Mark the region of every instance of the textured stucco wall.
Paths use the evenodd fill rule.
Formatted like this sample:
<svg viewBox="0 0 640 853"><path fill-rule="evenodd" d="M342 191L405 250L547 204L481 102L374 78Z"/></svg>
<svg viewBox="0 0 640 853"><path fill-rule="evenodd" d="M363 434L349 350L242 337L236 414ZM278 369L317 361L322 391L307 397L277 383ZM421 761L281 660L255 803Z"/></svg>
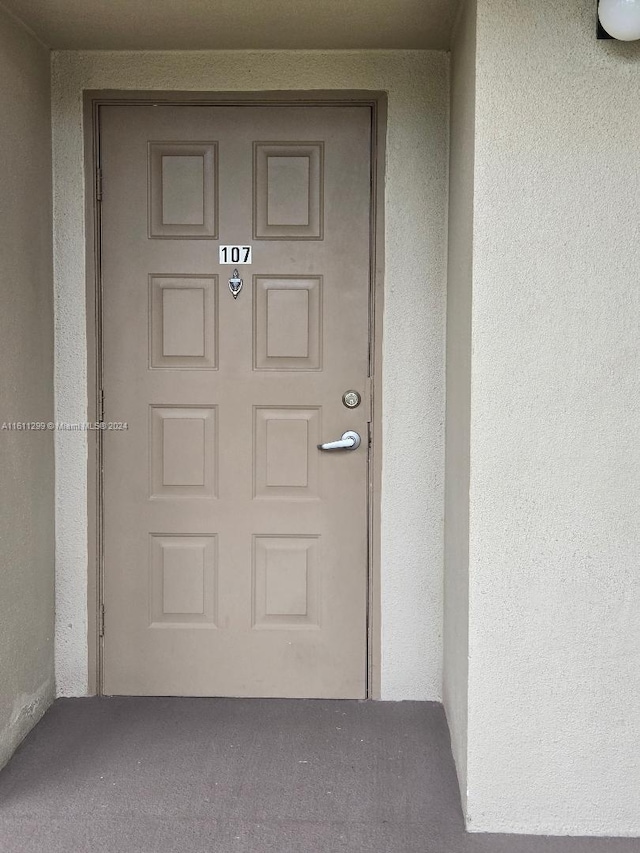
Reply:
<svg viewBox="0 0 640 853"><path fill-rule="evenodd" d="M441 635L442 631L444 351L448 122L448 56L440 52L353 52L314 52L56 52L53 56L53 108L56 316L56 376L57 416L59 420L84 421L87 413L86 366L82 106L82 89L145 89L222 91L303 89L367 89L388 91L388 116L386 206L386 278L383 357L382 630L382 696L389 699L438 699L441 694ZM58 692L62 695L81 695L87 691L87 551L86 483L87 447L84 435L59 433L57 438L57 606L56 651Z"/></svg>
<svg viewBox="0 0 640 853"><path fill-rule="evenodd" d="M470 830L582 834L640 835L640 446L637 439L640 404L640 286L640 46L595 41L595 4L589 0L479 0L477 30L475 205L473 289L470 545L470 639L467 820Z"/></svg>
<svg viewBox="0 0 640 853"><path fill-rule="evenodd" d="M451 92L447 318L446 349L446 451L445 474L445 552L443 662L443 699L450 730L452 748L460 784L463 808L466 802L466 783L469 581L468 577L471 368L471 322L472 300L475 120L476 1L468 0L462 7L454 34L451 59Z"/></svg>
<svg viewBox="0 0 640 853"><path fill-rule="evenodd" d="M52 294L50 81L48 51L0 8L0 222L0 345L0 422L47 422L53 419L53 327ZM54 458L53 433L46 431L7 431L0 429L0 469L2 481L0 496L0 767L46 709L53 696L54 562Z"/></svg>

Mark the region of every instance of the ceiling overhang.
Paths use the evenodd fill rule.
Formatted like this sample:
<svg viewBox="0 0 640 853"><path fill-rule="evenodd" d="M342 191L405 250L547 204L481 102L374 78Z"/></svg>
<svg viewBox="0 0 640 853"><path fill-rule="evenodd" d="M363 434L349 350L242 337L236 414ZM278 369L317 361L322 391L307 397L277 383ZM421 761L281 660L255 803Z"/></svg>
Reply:
<svg viewBox="0 0 640 853"><path fill-rule="evenodd" d="M84 50L136 50L269 49L294 50L381 49L448 49L459 0L117 0L116 0L1 0L4 6L27 25L42 42L53 49Z"/></svg>

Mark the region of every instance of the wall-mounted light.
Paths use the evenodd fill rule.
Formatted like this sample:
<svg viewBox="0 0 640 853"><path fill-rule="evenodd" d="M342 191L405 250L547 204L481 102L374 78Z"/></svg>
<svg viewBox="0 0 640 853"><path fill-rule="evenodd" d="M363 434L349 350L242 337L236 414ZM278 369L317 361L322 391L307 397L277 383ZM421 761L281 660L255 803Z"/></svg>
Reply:
<svg viewBox="0 0 640 853"><path fill-rule="evenodd" d="M640 0L599 0L598 7L598 38L610 38L623 41L629 41L640 40Z"/></svg>

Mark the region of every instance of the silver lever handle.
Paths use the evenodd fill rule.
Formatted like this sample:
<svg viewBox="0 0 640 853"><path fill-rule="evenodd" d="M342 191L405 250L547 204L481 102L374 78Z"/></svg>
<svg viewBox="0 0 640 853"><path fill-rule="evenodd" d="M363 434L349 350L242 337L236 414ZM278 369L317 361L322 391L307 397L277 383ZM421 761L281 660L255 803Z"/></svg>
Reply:
<svg viewBox="0 0 640 853"><path fill-rule="evenodd" d="M342 449L349 450L355 450L361 445L361 437L357 432L351 431L346 431L340 440L330 442L318 445L318 449L326 451Z"/></svg>

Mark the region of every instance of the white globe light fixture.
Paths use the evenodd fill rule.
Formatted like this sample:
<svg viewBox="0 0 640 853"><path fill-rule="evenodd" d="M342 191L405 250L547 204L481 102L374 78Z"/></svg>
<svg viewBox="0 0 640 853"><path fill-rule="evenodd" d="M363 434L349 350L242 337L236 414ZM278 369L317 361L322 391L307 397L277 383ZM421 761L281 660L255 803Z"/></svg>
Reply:
<svg viewBox="0 0 640 853"><path fill-rule="evenodd" d="M640 40L640 0L600 0L598 10L598 16L601 25L608 35L617 40L626 41Z"/></svg>

